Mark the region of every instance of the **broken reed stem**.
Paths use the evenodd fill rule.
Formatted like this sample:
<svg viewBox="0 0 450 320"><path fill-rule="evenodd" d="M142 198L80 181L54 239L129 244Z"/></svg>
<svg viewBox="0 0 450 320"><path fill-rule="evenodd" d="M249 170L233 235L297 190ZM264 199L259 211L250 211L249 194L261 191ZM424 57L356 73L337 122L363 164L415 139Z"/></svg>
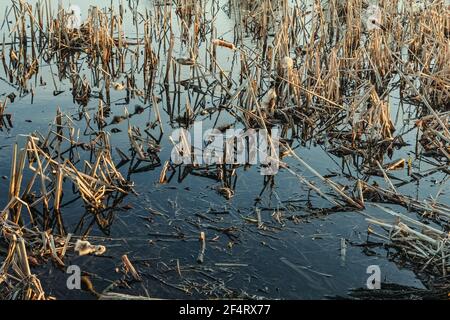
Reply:
<svg viewBox="0 0 450 320"><path fill-rule="evenodd" d="M206 247L206 237L204 232L201 232L200 235L199 239L201 247L200 248L199 254L197 258L197 262L201 264L204 262L204 259Z"/></svg>

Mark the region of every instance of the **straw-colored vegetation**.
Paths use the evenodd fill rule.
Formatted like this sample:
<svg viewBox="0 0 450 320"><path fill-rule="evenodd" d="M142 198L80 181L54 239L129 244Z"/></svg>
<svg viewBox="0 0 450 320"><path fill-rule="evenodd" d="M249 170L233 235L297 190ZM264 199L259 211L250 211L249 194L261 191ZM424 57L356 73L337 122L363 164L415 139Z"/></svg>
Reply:
<svg viewBox="0 0 450 320"><path fill-rule="evenodd" d="M362 0L346 0L312 1L313 7L306 7L306 1L271 0L255 1L228 1L227 6L236 28L226 37L221 39L220 24L215 18L221 8L216 1L194 0L156 1L143 13L131 5L128 9L135 31L128 35L124 31L125 7L103 9L92 7L79 30L66 28L69 14L61 7L51 9L52 1L40 1L34 7L22 0L13 0L6 17L15 22L8 25L11 42L3 41L1 57L6 80L19 90L19 96L34 95L37 86L44 85L39 66L44 62L50 65L55 97L60 93L60 81L70 80L74 102L80 105L80 118L86 121L85 133L81 132L90 141L80 141L77 127L68 116L59 111L47 134L32 133L14 147L7 207L1 211L0 222L2 235L9 249L0 269L0 296L12 299L35 299L48 298L29 264L37 256L46 256L63 267L65 254L74 247L74 239L64 232L63 185L70 184L102 227L110 222L107 209L132 190L132 184L122 176L113 160L112 151L124 162L133 161L133 170L137 172L144 166L156 167L162 164L158 157L160 136L148 133L156 128L163 135L161 111L168 113L171 123L188 128L194 121L206 116L214 118L224 113L246 128L270 128L276 125L281 127L281 169L292 173L305 185L331 203L335 209L361 211L372 202L398 204L418 214L425 222L378 205L378 210L386 214L385 221L368 216L368 234L380 238L431 275L446 276L450 270L449 207L436 201L418 200L398 192L390 177L390 172L412 164L404 159L389 159L396 149L404 145L403 135L396 126L392 114L399 113L417 129L416 157L424 155L434 158L437 170L447 173L450 159L450 9L441 1L428 1L425 8L417 8L416 1L379 0L381 15L376 28L369 30L366 23L370 18L365 16L369 3ZM353 158L355 165L365 178L349 181L345 186L322 175L302 159L300 152L294 152L294 142L320 144L336 156ZM191 166L188 173L205 174L219 182L218 192L228 199L235 195L234 182L238 165ZM129 150L112 149L108 139L110 126L128 120ZM136 107L132 114L110 116L112 91L123 94L125 105L136 99L147 107ZM288 157L301 164L310 175L322 182L320 186L291 169L284 161ZM160 183L168 183L179 167L167 160L161 168ZM133 126L130 119L148 110L150 114L146 129ZM4 100L0 105L0 128L12 126ZM384 177L387 188L368 183L370 175ZM99 99L98 108L92 116L85 107L94 99ZM140 277L125 255L124 264L135 278ZM390 97L398 93L402 102L394 107ZM225 58L232 62L225 68L221 65ZM185 54L179 57L180 47Z"/></svg>

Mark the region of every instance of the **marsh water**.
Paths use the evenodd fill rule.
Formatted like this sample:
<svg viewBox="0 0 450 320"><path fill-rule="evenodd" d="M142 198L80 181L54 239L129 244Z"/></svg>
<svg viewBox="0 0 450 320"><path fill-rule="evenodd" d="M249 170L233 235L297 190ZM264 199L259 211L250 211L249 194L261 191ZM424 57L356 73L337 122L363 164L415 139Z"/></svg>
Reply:
<svg viewBox="0 0 450 320"><path fill-rule="evenodd" d="M78 265L91 279L99 293L124 275L119 271L122 255L127 254L143 278L141 282L122 283L115 291L158 298L226 298L317 299L348 296L352 289L365 288L368 277L367 268L372 265L380 266L382 282L420 288L426 288L419 275L381 246L366 247L368 223L360 212L330 209L332 205L311 190L288 171L281 169L270 184L260 172L260 166L240 167L233 178L234 196L227 200L218 190L221 184L206 174L184 173L181 168L166 184L159 183L162 166L169 159L173 146L168 136L178 127L168 116L166 94L162 88L157 88L154 94L160 98L163 129L159 152L160 164L132 172L130 162L119 168L126 178L134 182L135 194L128 195L107 214L114 217L108 227L99 227L95 219L79 199L72 201L69 187L63 202L63 214L66 231L107 247L103 256L79 256L69 251L65 261L69 265ZM13 103L8 104L7 111L12 114L12 128L4 128L0 133L0 207L6 207L12 145L33 131L46 132L59 107L64 113L70 115L83 133L85 122L77 120L81 107L74 102L68 81L57 82L57 87L62 93L55 96L51 73L56 74L56 67L42 62L40 73L46 84L37 86L33 100L30 94L16 97ZM321 174L343 183L361 176L350 159L336 156L327 151L327 139L321 142L294 143L297 154ZM444 188L439 201L450 204L443 174L438 172L412 182L404 169L392 173L397 182L407 182L397 188L400 192L418 199L434 196ZM60 299L75 298L89 299L94 297L87 292L67 289L66 283L68 275L49 261L33 269L48 294ZM411 129L415 120L408 120L400 110L407 110L410 106L400 103L397 91L389 97L392 115L398 132L405 132L403 138L408 145L395 151L391 159L414 157L416 131ZM126 104L123 91L112 91L111 116L126 114L125 107L132 112L137 104L146 108L144 112L128 119L133 126L144 128L154 115L154 110L137 97ZM217 37L232 40L235 18L226 1L218 1ZM112 147L129 150L128 121L109 126ZM210 113L201 117L204 127L233 124L234 120L227 114ZM320 187L322 182L292 158L286 158L289 167ZM200 247L199 232L205 232L207 241L204 262L199 265L197 258ZM415 172L427 172L433 160L417 159L412 163ZM218 61L225 71L235 62L224 50L218 52ZM1 72L0 99L17 90L5 81L6 76ZM84 110L93 115L98 105L98 100L92 97ZM174 56L181 57L187 54L175 36ZM369 203L363 211L375 217L381 213ZM214 97L204 97L204 108L217 106ZM87 14L88 1L70 2L82 7L82 17ZM154 3L141 1L138 10L152 10ZM107 8L112 2L94 0L88 4ZM187 90L180 95L180 104L184 105L192 93ZM254 222L257 210L261 213L262 229ZM385 204L397 212L408 213L403 207ZM124 32L131 37L139 37L131 26ZM6 12L9 0L0 3L0 13ZM370 181L385 185L383 178L373 176ZM182 76L189 77L189 67L181 68ZM113 151L113 159L119 164L120 156ZM1 33L8 35L8 28L3 24ZM251 35L245 41L251 46ZM69 1L63 1L63 6L69 6ZM159 129L154 129L153 135L159 134ZM125 1L125 12L130 10Z"/></svg>

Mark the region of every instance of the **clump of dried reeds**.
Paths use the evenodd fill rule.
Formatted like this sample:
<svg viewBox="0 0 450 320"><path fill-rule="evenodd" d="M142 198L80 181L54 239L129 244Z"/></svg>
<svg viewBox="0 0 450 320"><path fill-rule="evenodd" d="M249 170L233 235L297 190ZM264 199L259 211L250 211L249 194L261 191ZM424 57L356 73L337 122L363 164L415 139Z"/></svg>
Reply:
<svg viewBox="0 0 450 320"><path fill-rule="evenodd" d="M420 143L424 149L424 153L433 156L445 157L444 158L447 162L450 161L450 113L446 112L438 115L438 116L442 123L447 124L446 128L443 128L434 116L425 116L420 119L416 121L416 126L418 127L422 134L420 138Z"/></svg>
<svg viewBox="0 0 450 320"><path fill-rule="evenodd" d="M381 219L369 218L365 219L370 223L368 230L369 235L373 235L384 240L388 241L387 245L398 250L402 256L406 256L408 261L415 261L420 267L421 271L428 270L431 274L440 275L446 277L450 269L450 233L442 231L428 224L425 224L417 220L405 215L384 207L377 205L375 206L391 217L388 219ZM372 226L377 226L383 229L387 232L387 236L375 230Z"/></svg>
<svg viewBox="0 0 450 320"><path fill-rule="evenodd" d="M0 268L0 296L2 299L13 300L39 300L46 299L44 291L38 278L31 271L25 241L20 235L21 230L12 228L0 217L0 225L3 237L9 241L10 245L5 260Z"/></svg>
<svg viewBox="0 0 450 320"><path fill-rule="evenodd" d="M59 265L64 266L63 258L69 244L70 235L66 235L63 222L63 209L64 185L69 182L83 200L87 210L96 216L109 205L109 198L128 194L131 190L131 185L117 169L112 159L108 135L101 131L88 143L81 143L76 137L76 131L70 118L59 111L46 136L37 132L26 137L25 146L21 149L16 143L13 149L10 184L8 195L9 200L7 206L0 212L0 226L3 237L9 244L9 253L0 273L0 278L5 281L10 290L6 293L8 299L41 299L45 297L37 277L31 274L29 262L39 252L40 257L49 256ZM52 221L56 221L57 229L52 232L39 230L51 230ZM8 273L10 269L17 275L13 276Z"/></svg>
<svg viewBox="0 0 450 320"><path fill-rule="evenodd" d="M6 111L7 104L7 100L4 101L0 101L0 130L3 130L3 128L7 128L5 129L11 128L13 127L12 120L12 115L8 113L4 112Z"/></svg>

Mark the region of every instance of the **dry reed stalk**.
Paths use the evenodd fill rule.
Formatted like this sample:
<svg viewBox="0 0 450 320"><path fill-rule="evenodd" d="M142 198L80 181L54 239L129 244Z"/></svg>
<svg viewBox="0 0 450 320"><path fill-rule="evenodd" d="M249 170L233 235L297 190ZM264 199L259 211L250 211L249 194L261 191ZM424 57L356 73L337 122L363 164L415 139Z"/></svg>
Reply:
<svg viewBox="0 0 450 320"><path fill-rule="evenodd" d="M136 270L135 268L130 261L127 255L123 255L122 258L122 262L126 273L130 272L135 281L142 281L142 278Z"/></svg>

